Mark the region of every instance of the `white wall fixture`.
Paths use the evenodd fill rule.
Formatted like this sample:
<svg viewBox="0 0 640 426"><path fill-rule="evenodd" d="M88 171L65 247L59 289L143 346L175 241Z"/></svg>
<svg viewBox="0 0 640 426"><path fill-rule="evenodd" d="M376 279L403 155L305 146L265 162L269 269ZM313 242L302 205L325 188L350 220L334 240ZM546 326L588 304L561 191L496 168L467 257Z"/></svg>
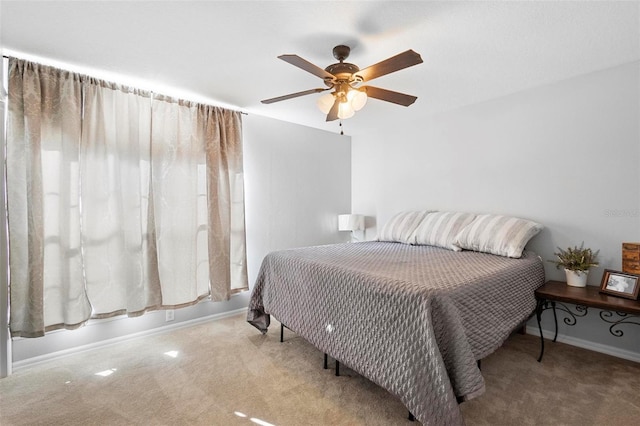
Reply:
<svg viewBox="0 0 640 426"><path fill-rule="evenodd" d="M338 231L351 231L353 239L360 240L356 236L355 232L365 230L365 216L358 214L342 214L338 216Z"/></svg>
<svg viewBox="0 0 640 426"><path fill-rule="evenodd" d="M339 231L353 231L364 230L364 216L356 214L342 214L338 216L338 223Z"/></svg>

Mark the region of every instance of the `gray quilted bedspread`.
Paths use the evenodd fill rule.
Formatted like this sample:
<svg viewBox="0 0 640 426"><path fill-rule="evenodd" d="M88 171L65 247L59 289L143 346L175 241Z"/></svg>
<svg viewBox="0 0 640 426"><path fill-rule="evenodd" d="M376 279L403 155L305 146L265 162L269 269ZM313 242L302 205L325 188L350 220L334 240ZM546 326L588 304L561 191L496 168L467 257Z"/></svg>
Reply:
<svg viewBox="0 0 640 426"><path fill-rule="evenodd" d="M363 242L312 247L272 252L265 257L251 296L247 320L265 334L269 325L270 314L319 349L396 395L424 425L464 424L456 399L468 400L484 392L484 382L476 362L496 350L516 327L528 318L535 308L534 290L544 283L543 264L535 254L527 251L520 260L469 251L457 252L433 247L381 242Z"/></svg>

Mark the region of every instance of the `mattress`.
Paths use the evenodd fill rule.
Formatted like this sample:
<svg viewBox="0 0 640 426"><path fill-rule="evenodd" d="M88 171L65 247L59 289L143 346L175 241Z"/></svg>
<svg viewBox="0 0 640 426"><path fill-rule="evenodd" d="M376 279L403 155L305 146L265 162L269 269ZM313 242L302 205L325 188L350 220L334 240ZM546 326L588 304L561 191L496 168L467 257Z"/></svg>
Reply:
<svg viewBox="0 0 640 426"><path fill-rule="evenodd" d="M499 348L512 331L529 317L535 308L534 290L544 283L544 269L541 261L533 252L525 252L520 260L469 251L457 252L434 247L382 242L362 242L311 247L271 252L264 259L250 299L247 320L263 333L267 332L271 315L324 352L396 395L424 425L464 424L457 402L475 397L484 392L484 382L476 362Z"/></svg>

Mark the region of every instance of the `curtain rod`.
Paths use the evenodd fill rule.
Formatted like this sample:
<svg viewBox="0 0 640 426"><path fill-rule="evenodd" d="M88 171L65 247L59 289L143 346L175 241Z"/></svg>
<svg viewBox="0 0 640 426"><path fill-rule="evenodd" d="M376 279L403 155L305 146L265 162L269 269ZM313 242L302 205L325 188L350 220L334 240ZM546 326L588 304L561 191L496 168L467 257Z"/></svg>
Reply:
<svg viewBox="0 0 640 426"><path fill-rule="evenodd" d="M246 112L243 111L233 110L238 112L242 115L250 115ZM11 57L3 54L2 57L8 59ZM149 90L149 91L153 93L153 90ZM226 108L224 109L229 109L230 111L230 108ZM202 102L197 102L200 103ZM223 108L225 107L220 107Z"/></svg>

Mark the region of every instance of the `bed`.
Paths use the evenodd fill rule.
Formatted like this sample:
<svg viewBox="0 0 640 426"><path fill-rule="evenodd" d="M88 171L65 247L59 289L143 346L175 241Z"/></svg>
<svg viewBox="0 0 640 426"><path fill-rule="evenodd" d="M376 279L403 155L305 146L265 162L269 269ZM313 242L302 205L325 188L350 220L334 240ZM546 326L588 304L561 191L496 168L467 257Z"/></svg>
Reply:
<svg viewBox="0 0 640 426"><path fill-rule="evenodd" d="M499 348L512 331L526 321L535 308L534 290L544 283L544 269L540 260L534 253L525 251L520 259L470 251L457 252L437 247L375 241L320 246L271 252L264 259L251 297L247 320L263 333L267 332L271 315L322 351L396 395L413 415L425 425L464 424L457 402L475 398L484 391L484 382L476 362Z"/></svg>

